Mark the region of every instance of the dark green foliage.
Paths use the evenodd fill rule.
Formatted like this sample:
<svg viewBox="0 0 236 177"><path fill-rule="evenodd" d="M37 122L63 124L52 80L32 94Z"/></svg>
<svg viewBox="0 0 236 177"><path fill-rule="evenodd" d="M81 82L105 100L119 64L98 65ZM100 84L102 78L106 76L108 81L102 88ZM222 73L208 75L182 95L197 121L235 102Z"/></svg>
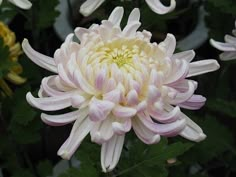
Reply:
<svg viewBox="0 0 236 177"><path fill-rule="evenodd" d="M37 166L37 171L40 177L42 177L49 176L53 174L53 167L52 163L48 160L43 161L39 162L39 164Z"/></svg>
<svg viewBox="0 0 236 177"><path fill-rule="evenodd" d="M4 42L2 38L0 36L0 78L4 77L9 71L9 68L14 65L13 64L10 60L9 57L9 47L5 45L4 46Z"/></svg>

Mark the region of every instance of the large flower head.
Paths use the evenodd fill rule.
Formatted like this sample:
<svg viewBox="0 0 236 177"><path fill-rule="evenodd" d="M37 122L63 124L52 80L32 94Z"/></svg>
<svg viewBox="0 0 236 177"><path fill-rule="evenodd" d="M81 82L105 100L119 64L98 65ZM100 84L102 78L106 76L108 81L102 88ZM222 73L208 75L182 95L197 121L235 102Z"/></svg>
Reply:
<svg viewBox="0 0 236 177"><path fill-rule="evenodd" d="M224 37L225 43L216 41L213 39L210 40L211 45L218 49L219 50L224 52L219 56L221 60L227 61L228 60L236 59L236 29L232 30L232 32L233 36L229 35L225 35ZM235 29L236 27L236 20L235 22Z"/></svg>
<svg viewBox="0 0 236 177"><path fill-rule="evenodd" d="M205 103L205 98L200 95L194 95L194 92L197 87L197 82L186 78L218 69L220 65L214 60L207 60L190 63L194 56L194 51L189 51L173 54L176 45L176 41L174 35L168 34L165 40L159 44L150 42L151 33L147 31L137 31L141 24L139 21L140 15L139 9L134 9L129 16L127 24L122 31L120 24L124 11L122 7L118 7L113 10L108 20L102 21L101 25L93 24L89 29L81 28L75 28L75 36L79 39L80 43L73 41L74 34L69 34L62 46L55 53L53 58L45 56L33 50L26 39L22 45L25 52L33 62L46 69L57 74L43 78L38 98L33 97L29 92L26 97L29 103L36 108L46 111L54 111L63 109L69 107L75 108L77 110L61 115L54 115L42 114L41 117L44 122L53 126L59 126L73 122L74 124L69 137L61 147L58 152L59 155L66 159L70 158L88 133L90 133L91 140L96 143L101 144L101 160L102 168L104 172L112 170L118 162L122 149L126 133L133 129L136 134L144 143L149 144L158 143L161 136L169 137L179 135L194 141L199 141L204 140L205 136L200 127L192 121L180 111L180 107L193 110L198 109Z"/></svg>
<svg viewBox="0 0 236 177"><path fill-rule="evenodd" d="M14 32L9 29L7 25L6 25L2 22L0 22L0 38L2 38L4 45L4 46L8 46L9 50L9 59L14 64L13 66L9 68L9 72L7 73L5 78L11 82L15 84L21 84L25 82L26 80L27 79L20 77L22 76L18 75L22 73L22 68L20 64L18 62L18 58L22 53L21 47L19 43L17 42L16 41L16 37ZM10 96L12 93L11 89L5 81L4 79L0 79L0 86L6 95Z"/></svg>
<svg viewBox="0 0 236 177"><path fill-rule="evenodd" d="M26 10L31 8L32 4L29 0L8 0L9 2L22 9ZM2 1L3 0L0 0L0 6L2 2Z"/></svg>
<svg viewBox="0 0 236 177"><path fill-rule="evenodd" d="M153 12L157 13L158 14L165 14L170 12L174 10L176 5L176 1L174 0L170 0L170 6L164 6L161 2L160 0L145 0L147 4ZM94 12L105 0L87 0L81 5L80 9L80 13L84 15L84 16L88 16Z"/></svg>

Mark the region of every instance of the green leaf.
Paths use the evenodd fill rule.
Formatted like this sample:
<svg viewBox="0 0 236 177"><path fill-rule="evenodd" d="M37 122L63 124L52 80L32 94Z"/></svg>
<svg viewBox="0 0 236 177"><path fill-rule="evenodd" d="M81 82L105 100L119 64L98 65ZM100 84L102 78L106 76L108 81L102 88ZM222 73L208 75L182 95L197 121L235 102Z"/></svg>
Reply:
<svg viewBox="0 0 236 177"><path fill-rule="evenodd" d="M225 1L219 0L208 0L208 2L213 4L217 10L225 13L229 13L233 15L236 15L236 5L234 0L223 0Z"/></svg>
<svg viewBox="0 0 236 177"><path fill-rule="evenodd" d="M34 1L32 8L27 12L28 14L27 16L31 17L29 22L26 26L26 27L33 26L33 27L39 29L37 30L41 30L52 26L54 22L56 17L59 15L59 11L55 9L57 8L55 7L59 4L59 0L52 0L48 1L44 0L36 0L38 1ZM33 30L35 30L34 28Z"/></svg>
<svg viewBox="0 0 236 177"><path fill-rule="evenodd" d="M191 149L192 150L184 154L184 162L187 163L189 162L190 164L194 162L204 163L209 161L217 157L221 154L227 151L231 151L235 154L234 146L233 148L234 139L232 134L230 130L223 124L218 121L215 117L211 116L208 115L204 121L201 121L197 122L207 136L207 138L203 141L199 143Z"/></svg>
<svg viewBox="0 0 236 177"><path fill-rule="evenodd" d="M236 118L236 102L232 101L228 101L221 99L212 99L207 101L207 107L211 109L212 111L216 111L223 114L227 115L227 116Z"/></svg>
<svg viewBox="0 0 236 177"><path fill-rule="evenodd" d="M153 145L145 145L145 144L141 142L136 140L132 140L128 142L127 149L129 150L123 150L122 156L120 161L118 165L118 169L120 169L118 176L120 175L125 176L128 172L128 175L132 176L132 175L136 174L136 171L142 171L139 173L140 177L144 177L155 176L155 173L157 176L166 177L167 173L166 169L167 165L167 160L174 158L182 154L192 147L192 143L184 143L180 142L174 143L168 145L167 140L163 138L163 139L160 143Z"/></svg>
<svg viewBox="0 0 236 177"><path fill-rule="evenodd" d="M22 170L15 172L15 174L11 177L35 177L29 170L23 169Z"/></svg>
<svg viewBox="0 0 236 177"><path fill-rule="evenodd" d="M95 168L91 166L87 166L85 167L79 167L78 169L76 168L70 168L65 172L58 177L99 177Z"/></svg>
<svg viewBox="0 0 236 177"><path fill-rule="evenodd" d="M37 171L40 176L41 177L51 176L53 172L53 167L52 163L48 160L43 161L39 162L39 164L37 166Z"/></svg>

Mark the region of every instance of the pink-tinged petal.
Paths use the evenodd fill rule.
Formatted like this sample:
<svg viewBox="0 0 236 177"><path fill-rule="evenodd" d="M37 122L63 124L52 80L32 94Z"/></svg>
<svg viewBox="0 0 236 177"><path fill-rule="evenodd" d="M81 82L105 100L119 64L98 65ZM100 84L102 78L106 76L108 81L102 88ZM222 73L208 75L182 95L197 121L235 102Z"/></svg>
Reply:
<svg viewBox="0 0 236 177"><path fill-rule="evenodd" d="M106 142L111 139L114 133L113 130L112 125L112 121L110 117L106 117L108 118L104 120L99 122L96 122L93 127L91 131L90 130L91 140L92 141L98 144L102 144Z"/></svg>
<svg viewBox="0 0 236 177"><path fill-rule="evenodd" d="M229 43L224 43L215 41L214 39L210 39L210 41L211 45L221 51L230 51L228 52L233 51L235 51L236 49L236 47L233 45Z"/></svg>
<svg viewBox="0 0 236 177"><path fill-rule="evenodd" d="M84 119L88 114L88 110L86 109L81 109L79 110L63 114L57 115L50 115L42 113L41 116L42 121L47 124L53 126L60 126L68 124L75 121L77 119Z"/></svg>
<svg viewBox="0 0 236 177"><path fill-rule="evenodd" d="M105 0L86 0L80 7L80 13L84 15L84 16L88 16L94 12Z"/></svg>
<svg viewBox="0 0 236 177"><path fill-rule="evenodd" d="M115 117L124 118L129 118L134 116L137 112L137 110L133 108L119 105L116 105L112 111L112 112Z"/></svg>
<svg viewBox="0 0 236 177"><path fill-rule="evenodd" d="M221 54L219 56L222 61L226 61L236 59L236 51L232 52L224 52Z"/></svg>
<svg viewBox="0 0 236 177"><path fill-rule="evenodd" d="M170 84L172 88L173 88L179 92L186 92L189 88L189 82L190 80L185 79L183 80L182 80L173 84ZM194 85L195 89L197 88L198 84L196 81L191 80L191 81Z"/></svg>
<svg viewBox="0 0 236 177"><path fill-rule="evenodd" d="M138 104L139 100L138 95L136 91L137 90L132 89L134 90L130 90L127 95L127 104L131 106Z"/></svg>
<svg viewBox="0 0 236 177"><path fill-rule="evenodd" d="M149 85L148 88L148 92L147 99L148 103L152 103L156 102L159 97L160 99L161 94L160 90L156 87L153 85Z"/></svg>
<svg viewBox="0 0 236 177"><path fill-rule="evenodd" d="M145 110L146 110L148 105L146 101L143 101L139 103L136 107L137 113L140 112L141 112Z"/></svg>
<svg viewBox="0 0 236 177"><path fill-rule="evenodd" d="M147 128L155 133L160 135L169 137L170 136L175 136L177 135L185 128L186 124L186 120L182 119L180 120L176 120L175 122L163 124L160 124L152 121L152 119L148 116L144 114L140 113L139 115L138 113L138 120Z"/></svg>
<svg viewBox="0 0 236 177"><path fill-rule="evenodd" d="M159 142L160 140L160 135L155 133L149 129L144 126L141 122L142 121L137 120L137 118L134 118L132 121L132 125L136 135L138 136L138 138L146 144L155 144Z"/></svg>
<svg viewBox="0 0 236 177"><path fill-rule="evenodd" d="M185 129L179 134L183 137L192 141L199 142L205 139L206 137L206 135L205 135L200 127L188 117L184 114L182 113L181 115L182 119L185 119L187 124L185 128Z"/></svg>
<svg viewBox="0 0 236 177"><path fill-rule="evenodd" d="M171 0L170 5L171 6L164 6L161 2L160 0L146 0L146 2L152 11L153 11L158 14L165 14L170 12L174 10L176 6L176 2L175 0Z"/></svg>
<svg viewBox="0 0 236 177"><path fill-rule="evenodd" d="M109 17L108 20L108 21L112 22L115 26L120 26L120 23L122 19L124 12L124 11L123 7L116 7L112 12Z"/></svg>
<svg viewBox="0 0 236 177"><path fill-rule="evenodd" d="M108 172L113 170L117 164L119 160L123 147L124 141L124 137L126 136L122 135L122 136L115 135L107 142L102 144L101 155L101 164L103 171L104 172Z"/></svg>
<svg viewBox="0 0 236 177"><path fill-rule="evenodd" d="M82 141L90 131L91 130L93 126L93 122L92 122L87 117L85 118L77 119L74 124L71 132L69 137L68 138L60 148L57 153L60 156L64 159L69 160L81 143Z"/></svg>
<svg viewBox="0 0 236 177"><path fill-rule="evenodd" d="M189 77L195 76L199 75L214 71L220 68L220 66L218 62L216 60L212 59L207 59L209 60L203 60L190 63L189 68L189 74L186 76Z"/></svg>
<svg viewBox="0 0 236 177"><path fill-rule="evenodd" d="M55 80L57 76L51 76L43 78L41 86L42 86L44 92L49 96L57 96L68 95L72 95L75 90L69 91L67 92L59 90L56 86Z"/></svg>
<svg viewBox="0 0 236 177"><path fill-rule="evenodd" d="M97 89L101 91L103 89L105 82L107 78L106 77L106 70L105 69L101 69L97 74L95 81L95 85L96 89Z"/></svg>
<svg viewBox="0 0 236 177"><path fill-rule="evenodd" d="M8 0L8 1L22 9L25 9L26 10L31 8L32 7L32 3L30 1L26 0Z"/></svg>
<svg viewBox="0 0 236 177"><path fill-rule="evenodd" d="M164 123L168 123L176 121L179 118L180 114L180 109L177 105L173 110L167 112L163 111L159 111L154 108L156 107L150 107L148 111L148 112L152 118L158 121L159 122Z"/></svg>
<svg viewBox="0 0 236 177"><path fill-rule="evenodd" d="M115 89L116 87L116 82L113 78L109 78L106 82L104 89L105 94L107 92L109 92Z"/></svg>
<svg viewBox="0 0 236 177"><path fill-rule="evenodd" d="M205 104L206 100L206 98L200 95L193 95L191 98L186 101L182 103L178 104L179 106L186 109L195 110L199 109Z"/></svg>
<svg viewBox="0 0 236 177"><path fill-rule="evenodd" d="M89 106L89 118L93 121L98 121L105 120L110 113L113 108L114 108L115 104L112 102L105 100L99 100L94 97L91 102Z"/></svg>
<svg viewBox="0 0 236 177"><path fill-rule="evenodd" d="M187 50L189 51L180 52L175 54L170 58L173 60L179 59L180 60L184 60L188 62L189 63L192 61L195 56L195 52L192 50Z"/></svg>
<svg viewBox="0 0 236 177"><path fill-rule="evenodd" d="M186 101L193 95L195 90L195 86L193 82L191 81L189 81L188 84L188 90L185 92L177 92L177 93L173 98L169 97L167 99L170 104L178 104Z"/></svg>
<svg viewBox="0 0 236 177"><path fill-rule="evenodd" d="M122 121L124 122L119 122L117 121L112 123L112 128L115 134L120 135L122 135L130 131L132 126L132 124L131 119L127 119L127 120Z"/></svg>
<svg viewBox="0 0 236 177"><path fill-rule="evenodd" d="M29 91L26 96L26 98L29 104L32 106L45 111L54 111L63 109L71 106L70 96L66 95L54 97L38 98L33 97L31 93Z"/></svg>
<svg viewBox="0 0 236 177"><path fill-rule="evenodd" d="M165 52L168 57L171 57L173 54L175 50L176 44L176 40L174 36L174 35L168 33L164 41L159 44L159 46L165 49Z"/></svg>
<svg viewBox="0 0 236 177"><path fill-rule="evenodd" d="M58 72L57 69L54 59L45 55L42 54L34 50L30 45L27 39L24 39L22 43L22 48L27 56L36 64L41 67L52 72L56 73Z"/></svg>
<svg viewBox="0 0 236 177"><path fill-rule="evenodd" d="M106 92L103 96L103 99L106 100L110 101L116 104L120 102L121 98L121 91L118 89L116 89L111 91L107 93Z"/></svg>

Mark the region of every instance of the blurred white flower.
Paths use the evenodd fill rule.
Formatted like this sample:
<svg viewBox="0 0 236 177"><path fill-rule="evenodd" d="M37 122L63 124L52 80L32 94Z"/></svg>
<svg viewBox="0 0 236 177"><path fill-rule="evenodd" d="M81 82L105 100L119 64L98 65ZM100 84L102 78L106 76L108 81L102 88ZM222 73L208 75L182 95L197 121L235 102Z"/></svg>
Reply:
<svg viewBox="0 0 236 177"><path fill-rule="evenodd" d="M30 1L26 0L8 0L9 2L13 4L22 9L26 9L24 10L29 9L30 9L32 5L32 3ZM2 1L3 0L0 0L0 6L2 2Z"/></svg>
<svg viewBox="0 0 236 177"><path fill-rule="evenodd" d="M118 7L113 10L108 20L103 20L101 25L94 24L88 29L78 27L75 30L75 36L79 39L79 43L73 41L74 34L69 34L60 49L56 50L53 58L44 55L33 50L26 39L22 43L23 50L30 59L38 65L56 74L43 79L39 93L39 98L36 98L29 92L26 97L28 102L33 106L44 111L57 111L71 106L77 110L61 115L49 115L44 113L40 116L44 122L53 126L61 126L75 121L69 137L61 147L58 152L61 157L67 159L71 157L87 134L90 133L91 141L102 145L101 152L101 164L104 172L111 171L118 163L124 142L125 134L133 128L134 132L144 143L149 144L158 143L161 136L168 137L180 135L190 140L198 142L202 140L206 137L201 128L185 115L181 112L180 107L187 109L194 110L201 108L204 104L206 99L202 96L193 94L197 87L197 82L186 78L217 70L219 66L216 60L203 60L190 63L196 54L192 50L174 54L176 43L175 37L171 34L168 34L165 40L159 44L150 42L151 37L151 33L145 30L141 31L137 31L141 24L139 20L140 16L139 8L134 9L129 16L127 24L122 31L120 25L124 11L122 7Z"/></svg>
<svg viewBox="0 0 236 177"><path fill-rule="evenodd" d="M219 57L220 57L221 60L225 61L229 60L236 59L236 29L234 29L232 32L232 33L234 36L229 35L225 35L224 37L225 43L216 41L214 39L210 39L210 41L211 45L218 49L219 50L224 52L222 53L221 53ZM236 28L236 20L235 22L235 26Z"/></svg>
<svg viewBox="0 0 236 177"><path fill-rule="evenodd" d="M148 5L149 6L151 10L158 14L165 14L170 12L174 10L176 5L176 1L175 0L171 0L170 5L171 6L167 6L169 7L163 5L160 1L161 0L145 0ZM87 0L81 5L80 9L80 13L84 15L84 16L88 16L94 12L105 0Z"/></svg>

